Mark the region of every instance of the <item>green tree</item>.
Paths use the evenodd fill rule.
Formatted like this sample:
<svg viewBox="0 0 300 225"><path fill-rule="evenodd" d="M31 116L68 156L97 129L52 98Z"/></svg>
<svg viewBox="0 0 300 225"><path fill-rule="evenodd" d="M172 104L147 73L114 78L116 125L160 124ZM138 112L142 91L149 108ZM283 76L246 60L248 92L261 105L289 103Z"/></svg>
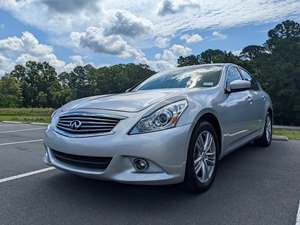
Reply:
<svg viewBox="0 0 300 225"><path fill-rule="evenodd" d="M187 57L180 56L177 61L178 67L182 67L186 66L197 65L202 63L201 58L201 56L199 55L191 55L189 56L185 56Z"/></svg>
<svg viewBox="0 0 300 225"><path fill-rule="evenodd" d="M0 79L0 107L17 107L21 106L22 101L21 88L19 82L14 78L7 75L6 75Z"/></svg>
<svg viewBox="0 0 300 225"><path fill-rule="evenodd" d="M275 49L279 46L277 45L284 40L293 41L299 41L300 39L300 24L294 21L290 20L287 20L283 22L275 26L276 27L272 29L268 32L268 36L269 38L266 42L266 44L267 48L271 51Z"/></svg>
<svg viewBox="0 0 300 225"><path fill-rule="evenodd" d="M59 101L55 97L54 92L62 91L62 87L58 80L56 70L46 62L41 63L37 62L29 61L24 66L20 65L15 66L15 68L10 74L10 76L16 78L21 85L23 100L23 106L28 107L28 106L33 107L44 107L48 106L52 107L56 107L60 105Z"/></svg>
<svg viewBox="0 0 300 225"><path fill-rule="evenodd" d="M293 21L287 20L278 25L273 29L268 32L269 38L264 45L269 49L270 53L264 57L260 57L254 60L256 67L256 75L259 80L261 80L262 84L272 97L274 107L276 123L296 125L300 125L300 24Z"/></svg>
<svg viewBox="0 0 300 225"><path fill-rule="evenodd" d="M70 88L71 95L72 99L82 98L87 96L114 93L118 93L123 92L127 89L137 84L146 79L155 73L155 72L150 69L148 65L140 64L139 65L133 64L117 64L119 65L108 66L96 68L90 65L83 66L79 66L75 68L69 73L65 72L59 75L59 78L62 83Z"/></svg>
<svg viewBox="0 0 300 225"><path fill-rule="evenodd" d="M94 93L93 86L93 82L91 82L91 75L97 69L93 67L94 66L87 64L89 65L75 67L70 73L64 72L59 75L59 79L65 87L69 87L70 88L71 96L72 99L76 99L92 95Z"/></svg>
<svg viewBox="0 0 300 225"><path fill-rule="evenodd" d="M256 45L250 45L246 47L245 47L240 54L240 58L244 60L253 60L266 54L267 54L267 51L265 47Z"/></svg>

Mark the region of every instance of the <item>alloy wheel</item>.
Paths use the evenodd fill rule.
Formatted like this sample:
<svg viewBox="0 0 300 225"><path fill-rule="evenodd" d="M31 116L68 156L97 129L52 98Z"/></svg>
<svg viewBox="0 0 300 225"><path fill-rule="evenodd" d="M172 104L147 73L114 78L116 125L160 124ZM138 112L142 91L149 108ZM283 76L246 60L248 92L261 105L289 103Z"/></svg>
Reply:
<svg viewBox="0 0 300 225"><path fill-rule="evenodd" d="M198 180L202 183L204 183L211 179L215 169L216 159L216 144L214 139L213 134L208 131L202 131L198 137L195 144L194 151L194 169Z"/></svg>

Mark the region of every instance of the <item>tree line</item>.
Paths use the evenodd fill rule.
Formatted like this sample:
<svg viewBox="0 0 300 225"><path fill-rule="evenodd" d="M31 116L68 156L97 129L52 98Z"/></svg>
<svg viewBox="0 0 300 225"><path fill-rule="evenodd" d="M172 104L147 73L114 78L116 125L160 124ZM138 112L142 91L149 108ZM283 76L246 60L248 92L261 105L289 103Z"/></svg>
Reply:
<svg viewBox="0 0 300 225"><path fill-rule="evenodd" d="M98 95L110 93L120 93L146 79L155 73L148 65L140 64L121 64L97 68L91 65L79 66L75 67L71 72L65 72L58 74L53 67L46 62L37 62L29 61L24 65L16 65L12 71L1 78L0 83L0 107L51 107L56 108L71 100L93 95ZM273 103L275 124L300 125L300 24L294 21L288 20L277 25L268 32L268 38L263 45L251 45L243 48L239 55L217 49L209 49L197 55L192 55L178 58L178 67L208 63L235 63L247 69L252 75L271 96Z"/></svg>
<svg viewBox="0 0 300 225"><path fill-rule="evenodd" d="M64 72L58 75L53 67L46 62L39 62L29 61L24 65L16 65L14 70L2 77L0 81L0 107L51 107L56 108L71 100L77 99L89 96L106 94L111 93L120 93L153 75L155 72L150 69L148 65L140 64L122 64L97 68L91 65L79 66L75 67L71 72Z"/></svg>

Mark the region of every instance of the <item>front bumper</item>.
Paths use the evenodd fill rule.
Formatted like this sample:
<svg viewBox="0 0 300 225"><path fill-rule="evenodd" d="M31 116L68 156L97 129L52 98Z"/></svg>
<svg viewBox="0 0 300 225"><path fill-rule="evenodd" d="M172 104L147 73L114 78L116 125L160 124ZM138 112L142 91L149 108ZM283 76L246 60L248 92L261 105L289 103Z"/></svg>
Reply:
<svg viewBox="0 0 300 225"><path fill-rule="evenodd" d="M186 159L187 155L190 133L190 125L185 125L174 128L152 133L134 135L122 134L115 134L103 136L88 137L84 138L67 137L57 133L50 127L46 130L44 141L46 152L44 160L47 164L68 172L96 179L109 180L125 183L140 184L151 184L155 185L179 183L184 180ZM101 170L97 169L86 168L63 162L54 156L53 150L74 155L96 157L113 157L106 169ZM137 171L133 165L133 159L142 158L148 160L149 164L149 169L142 172Z"/></svg>

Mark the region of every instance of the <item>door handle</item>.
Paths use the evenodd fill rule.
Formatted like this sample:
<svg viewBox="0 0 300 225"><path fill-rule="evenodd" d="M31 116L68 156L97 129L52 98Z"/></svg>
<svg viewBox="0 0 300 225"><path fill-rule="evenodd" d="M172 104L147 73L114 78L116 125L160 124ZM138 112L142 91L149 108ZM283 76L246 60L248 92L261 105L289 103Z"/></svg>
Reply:
<svg viewBox="0 0 300 225"><path fill-rule="evenodd" d="M251 96L247 96L247 101L251 104L253 104L253 98Z"/></svg>

